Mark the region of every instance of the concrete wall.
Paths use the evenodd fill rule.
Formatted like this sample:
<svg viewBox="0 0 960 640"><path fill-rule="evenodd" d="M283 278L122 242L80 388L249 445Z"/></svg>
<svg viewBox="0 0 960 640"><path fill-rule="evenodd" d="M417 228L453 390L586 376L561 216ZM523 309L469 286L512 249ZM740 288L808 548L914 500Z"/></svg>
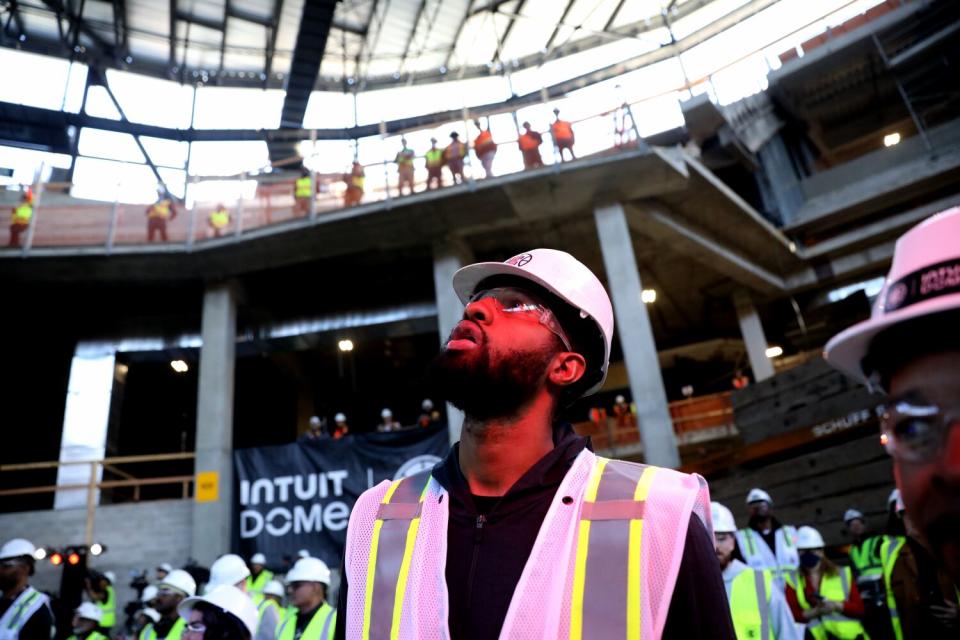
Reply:
<svg viewBox="0 0 960 640"><path fill-rule="evenodd" d="M89 566L101 571L112 570L117 576L118 609L135 597L135 592L128 587L131 571L147 569L152 579L155 565L167 560L177 568L186 564L189 554L192 531L192 500L165 500L101 506L96 509L94 541L105 545L108 551L97 558L91 558ZM86 509L68 509L0 514L0 536L5 540L16 537L26 538L38 546L62 547L83 543L86 523ZM45 560L37 563L37 571L31 583L37 588L54 592L58 591L61 571Z"/></svg>

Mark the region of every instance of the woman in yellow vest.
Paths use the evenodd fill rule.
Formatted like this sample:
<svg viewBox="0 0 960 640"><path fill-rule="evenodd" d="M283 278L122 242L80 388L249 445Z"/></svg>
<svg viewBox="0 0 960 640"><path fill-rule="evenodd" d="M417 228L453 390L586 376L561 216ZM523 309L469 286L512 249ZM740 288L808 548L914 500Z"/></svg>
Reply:
<svg viewBox="0 0 960 640"><path fill-rule="evenodd" d="M860 621L864 614L864 606L849 567L838 567L823 555L825 545L821 535L815 528L804 526L798 529L797 546L800 556L800 568L795 576L787 577L786 598L793 611L796 620L806 624L805 637L815 640L870 640Z"/></svg>

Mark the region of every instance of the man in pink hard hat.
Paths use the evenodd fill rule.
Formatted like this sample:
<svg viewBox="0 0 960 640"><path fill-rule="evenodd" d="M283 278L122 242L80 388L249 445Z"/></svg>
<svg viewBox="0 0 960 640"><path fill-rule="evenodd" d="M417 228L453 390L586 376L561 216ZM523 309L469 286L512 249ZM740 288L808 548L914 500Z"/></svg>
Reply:
<svg viewBox="0 0 960 640"><path fill-rule="evenodd" d="M860 323L835 336L826 346L825 357L833 366L888 396L881 419L882 441L893 458L895 478L910 518L921 532L924 545L952 576L954 582L960 585L960 429L956 428L960 422L960 206L935 215L904 234L897 242L892 266L869 320ZM938 614L948 617L956 624L959 618L956 597L936 605Z"/></svg>

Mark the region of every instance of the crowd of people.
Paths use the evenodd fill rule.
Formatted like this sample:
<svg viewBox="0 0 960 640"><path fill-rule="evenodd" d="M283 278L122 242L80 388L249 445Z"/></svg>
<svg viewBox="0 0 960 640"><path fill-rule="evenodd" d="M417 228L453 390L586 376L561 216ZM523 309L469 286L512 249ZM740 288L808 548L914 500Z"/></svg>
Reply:
<svg viewBox="0 0 960 640"><path fill-rule="evenodd" d="M392 409L385 407L380 413L380 420L371 431L378 432L390 432L413 428L424 428L434 426L441 422L442 417L431 399L427 398L422 401L420 408L421 412L415 423L405 426L395 419ZM347 417L343 412L338 412L333 416L332 427L325 417L311 416L308 430L300 437L301 441L314 441L328 439L339 440L350 433L350 428L347 422Z"/></svg>

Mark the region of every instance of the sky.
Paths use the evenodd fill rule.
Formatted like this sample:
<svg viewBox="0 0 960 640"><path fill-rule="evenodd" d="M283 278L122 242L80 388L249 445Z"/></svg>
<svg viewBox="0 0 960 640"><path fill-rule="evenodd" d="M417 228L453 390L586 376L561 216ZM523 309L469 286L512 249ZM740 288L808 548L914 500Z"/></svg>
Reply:
<svg viewBox="0 0 960 640"><path fill-rule="evenodd" d="M784 0L682 54L571 93L560 100L523 108L515 116L506 113L490 117L491 132L500 144L516 140L518 123L528 120L538 130L547 131L554 107L574 123L578 151L584 155L613 146L616 127L623 124L617 106L629 102L638 133L644 137L683 125L681 102L703 93L722 106L767 88L767 74L780 66L779 54L875 5L881 0ZM643 40L618 41L513 74L357 93L313 92L306 111L303 128L342 128L503 101L513 93L522 95L653 49L670 40L664 28L646 33ZM279 126L284 91L191 86L110 69L106 78L126 116L133 122L183 129L267 129ZM174 195L201 202L251 197L257 184L248 176L269 172L269 159L265 142L199 142L191 144L141 137L142 144ZM78 198L146 204L155 198L157 182L133 136L84 127L79 134L79 154L70 193ZM72 112L80 111L87 70L81 63L0 48L0 65L6 78L0 85L0 101ZM401 146L397 135L348 141L320 141L313 148L308 141L300 146L308 167L325 174L348 170L355 153L367 169L368 191L397 180L392 158ZM13 178L0 177L0 186L31 183L40 173L49 178L51 168L69 168L70 157L0 145L0 167L13 168ZM422 154L435 136L445 146L452 130L473 139L476 129L459 119L448 124L404 133L411 147ZM674 24L675 38L681 38L747 0L720 0ZM120 115L103 87L91 87L85 111L94 116L119 120ZM499 153L493 169L498 175L522 169L519 153ZM541 152L547 164L554 161L552 145L546 140Z"/></svg>

